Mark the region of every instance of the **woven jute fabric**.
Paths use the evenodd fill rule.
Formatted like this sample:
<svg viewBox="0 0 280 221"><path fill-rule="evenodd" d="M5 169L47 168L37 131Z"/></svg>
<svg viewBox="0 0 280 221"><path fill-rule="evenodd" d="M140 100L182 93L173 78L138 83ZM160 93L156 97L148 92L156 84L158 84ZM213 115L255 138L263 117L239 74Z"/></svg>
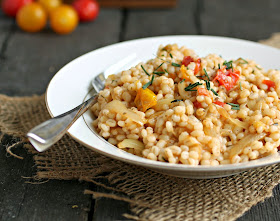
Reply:
<svg viewBox="0 0 280 221"><path fill-rule="evenodd" d="M201 180L194 180L167 176L142 168L111 159L101 155L81 145L66 135L50 149L43 153L36 152L26 140L25 135L28 130L42 122L50 118L45 105L44 96L22 97L9 97L4 95L0 95L0 131L2 135L7 134L21 139L25 148L33 154L37 170L37 178L42 179L77 179L95 183L109 189L112 193L98 193L90 191L85 191L86 193L91 194L95 197L110 197L116 199L127 201L131 204L131 214L123 214L128 218L140 220L234 220L240 216L252 206L266 198L271 196L273 187L280 182L280 165L275 165L261 168L225 178ZM263 43L280 47L280 34L276 34L269 40L261 42ZM8 152L12 153L11 147L7 147ZM106 179L106 182L99 181ZM16 147L15 143L12 147Z"/></svg>

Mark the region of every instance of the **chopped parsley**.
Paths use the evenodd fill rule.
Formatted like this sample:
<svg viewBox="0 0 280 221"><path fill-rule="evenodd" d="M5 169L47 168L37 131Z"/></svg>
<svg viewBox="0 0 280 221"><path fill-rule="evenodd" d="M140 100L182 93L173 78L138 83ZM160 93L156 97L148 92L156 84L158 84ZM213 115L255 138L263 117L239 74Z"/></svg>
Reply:
<svg viewBox="0 0 280 221"><path fill-rule="evenodd" d="M220 67L220 64L218 64L218 69L222 69Z"/></svg>
<svg viewBox="0 0 280 221"><path fill-rule="evenodd" d="M186 80L184 79L179 82L182 83Z"/></svg>
<svg viewBox="0 0 280 221"><path fill-rule="evenodd" d="M215 90L211 88L211 90L213 93L214 94L217 96L219 96L219 95Z"/></svg>
<svg viewBox="0 0 280 221"><path fill-rule="evenodd" d="M240 110L240 108L239 104L229 103L226 104L233 106L232 107L231 109L234 110Z"/></svg>
<svg viewBox="0 0 280 221"><path fill-rule="evenodd" d="M171 65L177 67L181 67L181 65L173 62L172 61Z"/></svg>
<svg viewBox="0 0 280 221"><path fill-rule="evenodd" d="M225 65L227 70L230 69L232 69L233 68L232 63L233 61L232 60L230 61L226 62L228 61L224 61L223 65Z"/></svg>
<svg viewBox="0 0 280 221"><path fill-rule="evenodd" d="M169 73L165 68L164 70L168 75Z"/></svg>
<svg viewBox="0 0 280 221"><path fill-rule="evenodd" d="M170 52L169 54L172 59L173 57L173 56Z"/></svg>
<svg viewBox="0 0 280 221"><path fill-rule="evenodd" d="M172 101L170 102L173 103L183 101L183 99L176 99Z"/></svg>
<svg viewBox="0 0 280 221"><path fill-rule="evenodd" d="M207 75L208 80L210 81L210 79L207 73L205 68L203 69L204 71L206 77Z"/></svg>
<svg viewBox="0 0 280 221"><path fill-rule="evenodd" d="M142 88L145 90L147 88L151 85L152 85L152 84L154 80L155 75L153 75L151 81L147 82L145 85L144 84Z"/></svg>
<svg viewBox="0 0 280 221"><path fill-rule="evenodd" d="M239 82L240 89L242 92L242 87L241 82Z"/></svg>
<svg viewBox="0 0 280 221"><path fill-rule="evenodd" d="M142 64L141 67L145 73L149 76L151 75L145 70L145 69Z"/></svg>
<svg viewBox="0 0 280 221"><path fill-rule="evenodd" d="M188 85L185 89L185 91L197 91L195 90L190 90L200 85L202 85L202 83L198 82L196 82L196 83Z"/></svg>

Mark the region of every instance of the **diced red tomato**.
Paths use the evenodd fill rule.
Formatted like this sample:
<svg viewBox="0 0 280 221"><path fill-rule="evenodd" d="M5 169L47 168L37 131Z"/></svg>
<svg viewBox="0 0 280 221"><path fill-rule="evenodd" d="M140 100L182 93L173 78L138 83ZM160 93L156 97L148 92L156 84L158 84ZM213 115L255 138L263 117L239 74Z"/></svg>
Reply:
<svg viewBox="0 0 280 221"><path fill-rule="evenodd" d="M197 59L196 64L194 71L194 75L196 75L200 70L201 63L201 59L199 59L201 58Z"/></svg>
<svg viewBox="0 0 280 221"><path fill-rule="evenodd" d="M211 94L207 89L203 88L198 88L197 91L198 95L208 96L211 97Z"/></svg>
<svg viewBox="0 0 280 221"><path fill-rule="evenodd" d="M202 108L202 104L200 102L196 101L193 102L194 106L194 107L198 108Z"/></svg>
<svg viewBox="0 0 280 221"><path fill-rule="evenodd" d="M225 103L217 100L217 101L212 102L220 106L224 107Z"/></svg>
<svg viewBox="0 0 280 221"><path fill-rule="evenodd" d="M274 87L276 86L274 81L268 80L263 80L262 83L266 84L268 87L268 91L272 86L272 88L276 88Z"/></svg>
<svg viewBox="0 0 280 221"><path fill-rule="evenodd" d="M192 62L194 62L193 58L190 56L186 56L183 58L182 65L185 65L186 67Z"/></svg>
<svg viewBox="0 0 280 221"><path fill-rule="evenodd" d="M240 72L237 70L233 70L231 69L227 70L224 68L218 70L215 79L214 77L214 81L216 80L218 81L220 85L224 86L228 91L233 88L236 84L240 76Z"/></svg>

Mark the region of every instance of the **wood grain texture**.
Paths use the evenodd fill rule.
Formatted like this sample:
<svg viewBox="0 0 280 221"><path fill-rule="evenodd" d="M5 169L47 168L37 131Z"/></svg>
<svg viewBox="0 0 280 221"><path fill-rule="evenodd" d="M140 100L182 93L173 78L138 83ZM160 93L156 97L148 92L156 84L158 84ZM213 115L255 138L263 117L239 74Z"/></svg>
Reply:
<svg viewBox="0 0 280 221"><path fill-rule="evenodd" d="M59 69L72 60L85 53L103 46L117 42L119 41L120 23L121 15L119 10L109 9L103 9L98 18L95 22L80 24L74 32L68 35L60 35L56 34L49 29L47 29L39 33L30 34L22 31L14 26L14 32L9 38L7 42L7 47L4 53L5 59L1 60L0 74L1 78L0 85L0 92L9 95L25 95L40 94L44 93L51 78ZM6 32L1 32L0 35L6 36ZM6 17L5 20L11 20ZM7 31L10 29L4 29Z"/></svg>
<svg viewBox="0 0 280 221"><path fill-rule="evenodd" d="M185 1L183 0L179 0L177 6L173 9L157 10L129 10L127 14L126 20L126 24L123 31L124 39L122 40L127 40L153 36L168 35L193 34L198 34L196 26L196 20L197 0L189 0Z"/></svg>
<svg viewBox="0 0 280 221"><path fill-rule="evenodd" d="M1 164L0 169L0 182L1 186L0 191L0 220L32 220L36 221L47 220L74 220L83 221L87 220L87 216L89 208L90 200L89 196L83 195L83 190L90 185L87 183L80 183L76 181L61 181L55 180L42 184L29 184L24 182L31 180L22 177L22 176L29 177L34 175L35 169L32 156L25 151L20 145L14 149L14 152L20 156L24 157L23 161L7 155L3 144L0 148L0 160ZM9 143L10 142L14 142L11 138L7 136L3 143L4 145ZM79 207L72 208L73 205L77 205Z"/></svg>
<svg viewBox="0 0 280 221"><path fill-rule="evenodd" d="M198 0L200 3L200 16L201 32L206 35L214 35L234 37L239 38L257 41L261 39L265 39L270 37L272 33L279 31L279 26L280 16L279 11L280 5L280 1L276 0L269 0L265 1L257 0L236 0L232 1L228 0L213 0L209 1L203 0Z"/></svg>

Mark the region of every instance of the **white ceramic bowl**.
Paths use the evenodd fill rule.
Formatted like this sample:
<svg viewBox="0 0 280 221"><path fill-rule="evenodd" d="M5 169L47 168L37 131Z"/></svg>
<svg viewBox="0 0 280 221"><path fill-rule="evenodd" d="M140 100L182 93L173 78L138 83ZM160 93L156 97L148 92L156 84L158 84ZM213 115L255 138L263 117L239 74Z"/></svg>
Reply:
<svg viewBox="0 0 280 221"><path fill-rule="evenodd" d="M111 65L130 54L136 53L140 60L145 61L154 57L160 44L176 43L180 46L184 45L194 50L200 57L205 56L210 53L215 53L223 56L226 60L235 59L240 57L254 60L266 69L274 68L279 68L280 50L271 47L248 41L230 38L206 36L163 36L129 41L116 44L92 51L74 60L61 69L51 80L46 93L46 102L48 110L52 117L59 115L73 108L81 103L88 95L91 88L91 81L95 76L103 71ZM105 141L103 138L97 135L91 125L92 118L89 112L86 112L67 132L77 141L89 148L107 156L128 163L142 166L161 173L175 176L193 178L211 178L227 176L247 170L280 162L280 158L279 154L250 162L231 165L221 165L213 167L209 166L194 166L157 162L136 156L121 150Z"/></svg>

